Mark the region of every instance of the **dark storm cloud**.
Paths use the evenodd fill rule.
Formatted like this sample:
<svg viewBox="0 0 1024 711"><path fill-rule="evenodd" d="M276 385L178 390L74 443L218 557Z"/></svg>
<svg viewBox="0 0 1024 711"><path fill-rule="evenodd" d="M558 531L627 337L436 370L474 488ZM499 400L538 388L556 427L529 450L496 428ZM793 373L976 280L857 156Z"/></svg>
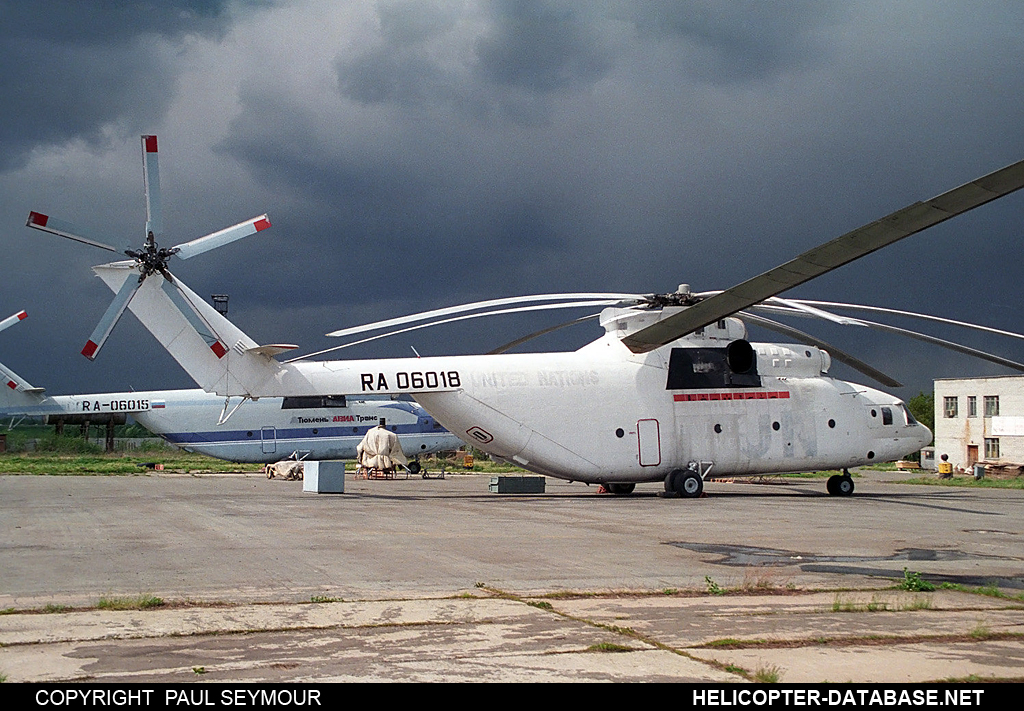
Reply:
<svg viewBox="0 0 1024 711"><path fill-rule="evenodd" d="M168 138L164 194L182 239L267 209L275 228L182 268L181 276L199 293L231 292L233 317L260 342L288 341L317 346L326 330L463 301L554 290L667 291L684 281L701 290L728 287L849 230L1024 156L1024 5L1001 2L711 2L370 0L340 4L317 0L296 0L234 25L226 4L172 6L158 23L112 13L124 27L111 38L83 40L71 26L47 40L72 68L46 58L5 81L34 105L52 94L68 125L30 110L4 118L1 155L8 167L34 145L57 144L66 137L110 141L115 150L89 154L74 142L60 150L38 151L22 171L8 171L0 205L10 205L7 223L19 229L37 194L73 193L52 210L88 225L107 225L105 213L131 201L126 230L140 221L137 133L155 131ZM1015 196L907 240L800 288L793 296L876 303L1023 330L1016 307L1022 196ZM422 353L479 352L562 318L548 313L543 323L477 322L372 344L342 356L408 355L410 342ZM916 356L923 347L848 328L821 334L876 365L892 364L916 389L964 361ZM60 331L75 344L53 341L53 350L71 358L110 299L109 293L77 273L53 277L74 284ZM141 360L116 349L157 349L129 317L106 347L105 362L124 369ZM557 350L579 346L596 332L592 323L564 339L537 344ZM13 32L3 23L0 50L34 40L41 30ZM38 284L6 282L8 293L39 295ZM79 32L91 39L102 24L84 23ZM174 125L152 126L168 108ZM103 178L78 185L98 165ZM1013 358L1013 347L987 346ZM26 272L36 255L23 254Z"/></svg>
<svg viewBox="0 0 1024 711"><path fill-rule="evenodd" d="M541 0L518 2L514 0L499 0L492 5L492 22L490 30L479 39L475 48L480 72L488 81L536 92L553 92L594 82L608 71L611 61L600 31L600 24L587 5L545 2Z"/></svg>
<svg viewBox="0 0 1024 711"><path fill-rule="evenodd" d="M763 79L789 68L812 62L828 51L827 43L822 41L828 30L841 16L847 3L830 0L799 0L781 3L768 3L752 0L721 2L714 0L652 0L648 2L625 3L617 12L634 24L640 36L675 45L687 73L714 82L749 81Z"/></svg>
<svg viewBox="0 0 1024 711"><path fill-rule="evenodd" d="M127 135L144 132L162 116L174 98L175 73L162 41L177 41L189 34L216 36L224 32L231 22L230 0L182 0L162 2L78 2L74 0L45 0L38 2L6 2L0 5L0 95L4 100L5 119L0 124L0 171L23 167L32 149L40 145L58 145L73 139L99 142L108 127Z"/></svg>

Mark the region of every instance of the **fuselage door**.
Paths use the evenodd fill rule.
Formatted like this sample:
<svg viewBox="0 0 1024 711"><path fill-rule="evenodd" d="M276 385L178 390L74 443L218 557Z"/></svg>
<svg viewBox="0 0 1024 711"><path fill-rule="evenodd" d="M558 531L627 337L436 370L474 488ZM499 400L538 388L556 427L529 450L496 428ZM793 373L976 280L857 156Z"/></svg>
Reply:
<svg viewBox="0 0 1024 711"><path fill-rule="evenodd" d="M276 428L271 426L261 428L262 446L262 453L276 453Z"/></svg>
<svg viewBox="0 0 1024 711"><path fill-rule="evenodd" d="M641 466L657 466L661 464L660 429L658 419L642 419L637 422L637 430L639 453L639 462Z"/></svg>

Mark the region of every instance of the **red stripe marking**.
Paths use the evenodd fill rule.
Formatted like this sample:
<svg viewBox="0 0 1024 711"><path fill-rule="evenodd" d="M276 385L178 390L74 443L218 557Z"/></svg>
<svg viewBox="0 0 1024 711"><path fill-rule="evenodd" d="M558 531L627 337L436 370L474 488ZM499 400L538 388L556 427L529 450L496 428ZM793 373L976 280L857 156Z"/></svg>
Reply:
<svg viewBox="0 0 1024 711"><path fill-rule="evenodd" d="M7 382L8 387L12 389L16 389L17 388L17 384L13 381L8 381L8 384Z"/></svg>
<svg viewBox="0 0 1024 711"><path fill-rule="evenodd" d="M27 316L27 312L23 311L16 315L17 316L19 320L23 320L28 317Z"/></svg>
<svg viewBox="0 0 1024 711"><path fill-rule="evenodd" d="M254 226L257 232L261 231L271 226L269 219L265 218L261 218L254 223Z"/></svg>
<svg viewBox="0 0 1024 711"><path fill-rule="evenodd" d="M789 399L791 394L787 391L750 391L744 392L702 393L687 393L675 394L673 398L675 402L718 401L746 400L759 399Z"/></svg>
<svg viewBox="0 0 1024 711"><path fill-rule="evenodd" d="M218 341L210 346L212 350L218 358L222 358L227 352L227 348L220 342Z"/></svg>
<svg viewBox="0 0 1024 711"><path fill-rule="evenodd" d="M48 221L48 216L44 214L32 211L30 211L29 219L28 224L32 225L36 225L41 227L45 227Z"/></svg>
<svg viewBox="0 0 1024 711"><path fill-rule="evenodd" d="M99 345L93 342L94 341L89 340L85 346L82 351L82 355L90 359L90 360L94 358L95 354L98 349Z"/></svg>
<svg viewBox="0 0 1024 711"><path fill-rule="evenodd" d="M144 139L145 151L148 153L158 153L157 144L157 136L153 135L147 135L143 137Z"/></svg>

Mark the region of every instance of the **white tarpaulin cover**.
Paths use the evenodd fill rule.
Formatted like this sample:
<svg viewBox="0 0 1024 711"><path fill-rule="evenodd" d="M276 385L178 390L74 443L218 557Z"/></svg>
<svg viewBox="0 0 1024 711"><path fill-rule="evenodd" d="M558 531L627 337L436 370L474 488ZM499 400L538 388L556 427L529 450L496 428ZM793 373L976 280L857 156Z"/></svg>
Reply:
<svg viewBox="0 0 1024 711"><path fill-rule="evenodd" d="M408 461L401 448L397 435L384 427L378 425L368 431L357 448L358 461L362 467L385 470L394 468L395 463L406 465Z"/></svg>

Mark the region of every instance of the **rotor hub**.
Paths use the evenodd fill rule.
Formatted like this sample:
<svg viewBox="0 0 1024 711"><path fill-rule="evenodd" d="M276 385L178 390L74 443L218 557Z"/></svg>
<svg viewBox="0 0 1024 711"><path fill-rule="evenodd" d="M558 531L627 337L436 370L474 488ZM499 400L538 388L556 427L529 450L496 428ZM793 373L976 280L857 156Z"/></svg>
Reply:
<svg viewBox="0 0 1024 711"><path fill-rule="evenodd" d="M180 251L178 247L170 248L160 248L155 241L154 235L151 231L142 250L125 250L126 255L136 260L141 273L139 280L140 284L146 277L158 272L169 279L168 262L172 256Z"/></svg>

